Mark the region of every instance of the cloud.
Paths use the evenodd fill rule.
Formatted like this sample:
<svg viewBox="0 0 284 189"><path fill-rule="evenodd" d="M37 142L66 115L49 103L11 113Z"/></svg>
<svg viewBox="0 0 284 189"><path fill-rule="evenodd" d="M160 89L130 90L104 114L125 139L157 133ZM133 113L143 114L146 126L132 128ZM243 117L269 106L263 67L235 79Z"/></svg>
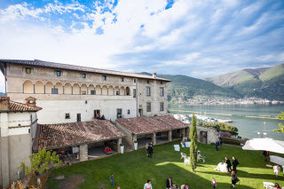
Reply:
<svg viewBox="0 0 284 189"><path fill-rule="evenodd" d="M284 1L248 1L228 0L218 1L206 0L202 1L180 0L141 0L137 1L129 0L118 1L114 0L97 0L87 2L71 1L67 3L57 1L45 3L33 3L29 1L1 6L0 11L0 45L1 58L37 59L88 66L111 69L125 70L138 72L142 71L175 74L184 74L199 77L206 77L248 67L260 67L264 65L271 65L283 62L284 44L283 45Z"/></svg>

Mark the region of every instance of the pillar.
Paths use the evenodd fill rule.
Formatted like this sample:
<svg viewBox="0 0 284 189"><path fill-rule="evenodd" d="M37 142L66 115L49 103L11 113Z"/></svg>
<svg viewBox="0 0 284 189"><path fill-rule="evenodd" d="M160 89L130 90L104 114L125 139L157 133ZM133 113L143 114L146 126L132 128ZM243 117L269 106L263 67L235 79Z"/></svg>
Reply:
<svg viewBox="0 0 284 189"><path fill-rule="evenodd" d="M172 130L169 130L168 133L168 141L171 142L172 140Z"/></svg>
<svg viewBox="0 0 284 189"><path fill-rule="evenodd" d="M156 133L153 133L152 140L153 145L156 145Z"/></svg>
<svg viewBox="0 0 284 189"><path fill-rule="evenodd" d="M10 171L9 164L10 166L9 159L9 150L8 131L8 114L6 113L0 113L0 120L1 138L0 136L1 144L1 156L0 161L1 159L1 165L2 179L0 182L0 186L2 184L4 188L8 187L10 180Z"/></svg>
<svg viewBox="0 0 284 189"><path fill-rule="evenodd" d="M80 161L87 161L88 159L88 145L87 144L83 144L81 145L80 146Z"/></svg>
<svg viewBox="0 0 284 189"><path fill-rule="evenodd" d="M118 153L121 153L121 148L120 147L122 143L122 138L119 138L117 141L117 149Z"/></svg>
<svg viewBox="0 0 284 189"><path fill-rule="evenodd" d="M186 134L187 136L186 132L186 128L182 128L181 130L182 134L183 137L187 137Z"/></svg>

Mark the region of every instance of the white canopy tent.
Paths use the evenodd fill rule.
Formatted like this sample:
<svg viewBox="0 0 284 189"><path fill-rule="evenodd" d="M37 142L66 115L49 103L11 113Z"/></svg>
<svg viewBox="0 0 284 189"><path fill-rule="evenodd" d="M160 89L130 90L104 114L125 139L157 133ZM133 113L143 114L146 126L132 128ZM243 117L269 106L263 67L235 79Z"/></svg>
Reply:
<svg viewBox="0 0 284 189"><path fill-rule="evenodd" d="M284 154L284 141L276 140L275 140L271 138L253 138L255 139L248 140L242 148L244 150L257 150L273 152L277 153Z"/></svg>
<svg viewBox="0 0 284 189"><path fill-rule="evenodd" d="M270 155L270 162L280 165L284 167L284 158L278 156L272 155Z"/></svg>

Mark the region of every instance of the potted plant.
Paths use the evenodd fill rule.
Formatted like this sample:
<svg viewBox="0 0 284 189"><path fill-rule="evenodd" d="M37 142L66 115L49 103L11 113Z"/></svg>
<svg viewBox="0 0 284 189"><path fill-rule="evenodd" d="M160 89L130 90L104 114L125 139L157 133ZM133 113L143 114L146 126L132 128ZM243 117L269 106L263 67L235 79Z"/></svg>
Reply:
<svg viewBox="0 0 284 189"><path fill-rule="evenodd" d="M123 154L124 152L124 145L122 144L120 144L120 153Z"/></svg>
<svg viewBox="0 0 284 189"><path fill-rule="evenodd" d="M138 143L136 139L134 142L134 150L137 150L138 148Z"/></svg>

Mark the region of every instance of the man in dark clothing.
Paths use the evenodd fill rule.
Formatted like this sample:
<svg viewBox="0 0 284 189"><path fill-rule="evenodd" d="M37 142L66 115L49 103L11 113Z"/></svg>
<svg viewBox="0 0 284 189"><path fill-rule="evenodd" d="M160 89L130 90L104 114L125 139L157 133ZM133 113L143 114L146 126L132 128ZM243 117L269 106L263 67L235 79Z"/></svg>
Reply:
<svg viewBox="0 0 284 189"><path fill-rule="evenodd" d="M152 158L153 152L153 145L151 142L148 146L147 151L148 157Z"/></svg>
<svg viewBox="0 0 284 189"><path fill-rule="evenodd" d="M173 184L172 177L168 177L166 181L166 187L167 189L171 189L173 186Z"/></svg>
<svg viewBox="0 0 284 189"><path fill-rule="evenodd" d="M233 155L232 160L232 166L234 171L236 172L237 171L237 167L239 164L239 162Z"/></svg>
<svg viewBox="0 0 284 189"><path fill-rule="evenodd" d="M228 172L231 172L231 167L232 165L230 159L229 160L226 156L225 159L225 163L227 164L227 168Z"/></svg>

